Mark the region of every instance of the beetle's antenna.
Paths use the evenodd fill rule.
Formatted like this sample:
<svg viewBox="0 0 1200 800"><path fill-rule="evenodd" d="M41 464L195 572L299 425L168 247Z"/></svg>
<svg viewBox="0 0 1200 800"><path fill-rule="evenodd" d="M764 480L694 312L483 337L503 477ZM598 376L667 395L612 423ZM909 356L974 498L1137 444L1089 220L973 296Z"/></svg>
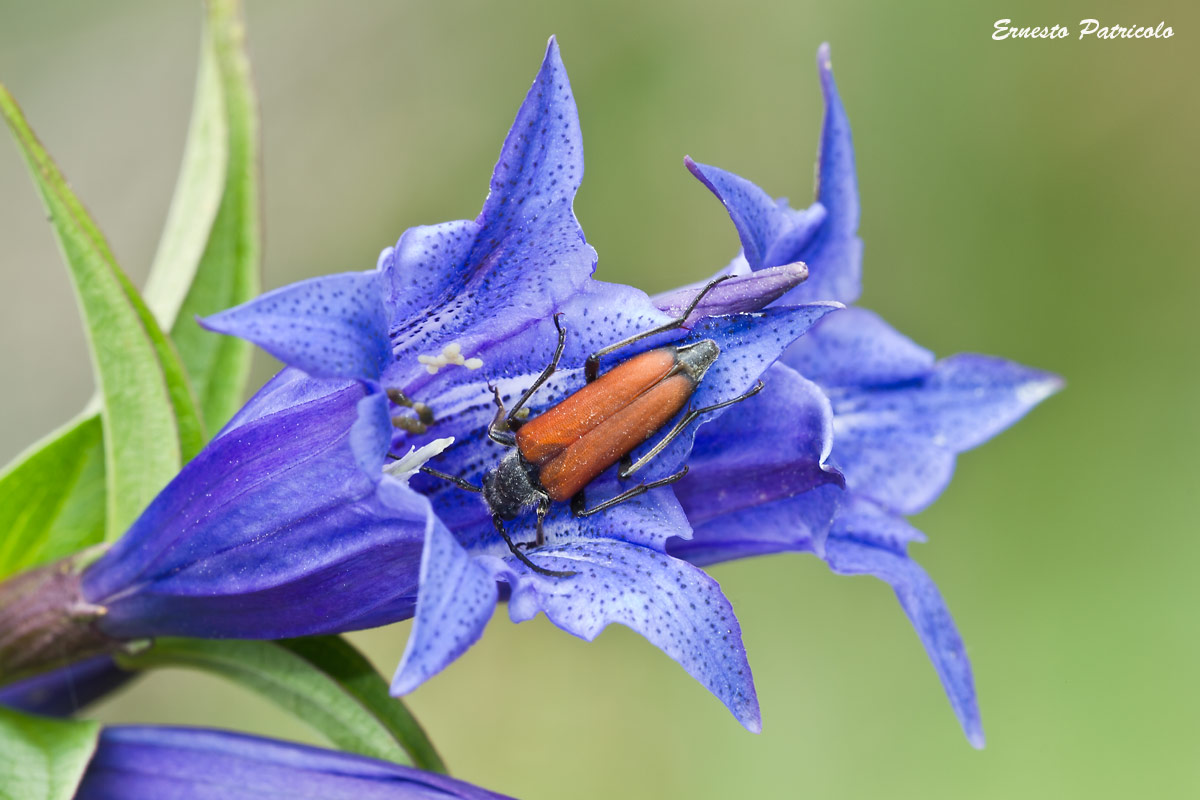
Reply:
<svg viewBox="0 0 1200 800"><path fill-rule="evenodd" d="M600 349L589 355L585 363L585 379L589 383L596 379L598 375L600 358L616 350L657 334L682 327L703 298L719 284L734 276L725 275L713 279L701 289L679 316L664 324L646 331L638 333Z"/></svg>
<svg viewBox="0 0 1200 800"><path fill-rule="evenodd" d="M425 466L420 466L419 471L432 476L452 483L464 490L474 493L482 493L483 489L472 484L463 479Z"/></svg>

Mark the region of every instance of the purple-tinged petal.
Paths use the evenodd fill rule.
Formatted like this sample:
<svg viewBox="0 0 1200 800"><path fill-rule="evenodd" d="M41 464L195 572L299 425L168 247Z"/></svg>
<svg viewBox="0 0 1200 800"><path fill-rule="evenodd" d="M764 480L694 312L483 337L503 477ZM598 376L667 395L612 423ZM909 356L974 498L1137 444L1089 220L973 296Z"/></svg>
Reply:
<svg viewBox="0 0 1200 800"><path fill-rule="evenodd" d="M941 493L953 473L955 454L980 444L1006 428L1063 385L1057 376L997 358L962 354L939 361L925 378L897 385L846 390L833 396L835 441L834 459L845 474L848 487L899 513L911 514L922 510Z"/></svg>
<svg viewBox="0 0 1200 800"><path fill-rule="evenodd" d="M343 391L353 386L356 381L344 379L317 379L294 367L286 367L268 380L230 420L214 438L222 436L233 430L270 415L291 410L296 407Z"/></svg>
<svg viewBox="0 0 1200 800"><path fill-rule="evenodd" d="M864 542L857 537L843 537L835 530L829 537L826 547L826 559L833 571L845 575L872 575L890 584L905 612L914 626L937 672L957 717L970 743L977 748L983 748L984 740L971 669L963 643L943 598L933 582L921 567L905 555Z"/></svg>
<svg viewBox="0 0 1200 800"><path fill-rule="evenodd" d="M550 546L537 551L539 563L556 570L572 570L578 574L568 578L552 578L533 573L518 563L509 562L512 593L509 603L510 617L516 622L528 620L541 611L558 627L590 642L608 625L615 622L635 630L673 659L721 700L750 732L760 732L761 722L756 693L741 637L740 626L729 603L714 580L698 568L649 548L609 538Z"/></svg>
<svg viewBox="0 0 1200 800"><path fill-rule="evenodd" d="M673 539L668 542L668 553L700 566L742 558L785 552L823 552L824 544L844 493L836 484L825 484L802 494L715 517L695 526L691 539Z"/></svg>
<svg viewBox="0 0 1200 800"><path fill-rule="evenodd" d="M119 638L178 635L224 638L272 638L349 630L352 622L382 605L401 609L415 598L421 546L432 514L427 499L404 487L390 487L382 474L373 479L361 472L349 441L364 387L354 384L337 393L250 422L211 442L160 494L126 534L82 576L86 598L109 609L99 624L107 634Z"/></svg>
<svg viewBox="0 0 1200 800"><path fill-rule="evenodd" d="M442 670L478 640L493 612L498 599L498 589L492 574L465 550L436 517L428 527L420 570L420 590L414 623L401 661L391 685L391 693L398 696L411 692L427 679Z"/></svg>
<svg viewBox="0 0 1200 800"><path fill-rule="evenodd" d="M794 210L789 208L785 199L776 200L750 181L725 170L693 161L690 157L685 157L685 165L725 206L737 230L746 260L753 270L780 265L801 259L788 257L800 253L825 221L827 211L819 204L804 210Z"/></svg>
<svg viewBox="0 0 1200 800"><path fill-rule="evenodd" d="M432 352L446 342L457 342L469 358L489 343L501 340L538 320L547 319L588 281L596 262L595 251L586 243L571 206L583 174L582 146L576 107L556 42L551 39L540 70L509 132L493 174L489 196L478 219L409 230L380 263L387 278L393 344L399 351Z"/></svg>
<svg viewBox="0 0 1200 800"><path fill-rule="evenodd" d="M351 797L360 800L503 800L502 796L451 778L388 762L342 752L217 730L143 726L103 728L96 751L75 797L79 800L259 800L263 798L287 798L291 800L326 800Z"/></svg>
<svg viewBox="0 0 1200 800"><path fill-rule="evenodd" d="M759 311L803 282L808 276L807 266L802 263L793 263L763 269L727 279L705 294L686 320L685 325L690 326L704 317ZM707 282L702 282L654 296L653 301L658 308L673 316L681 314L693 301L697 294L705 288Z"/></svg>
<svg viewBox="0 0 1200 800"><path fill-rule="evenodd" d="M781 360L802 374L826 388L889 385L924 377L934 366L934 355L899 333L875 313L859 307L853 307L824 320L790 348Z"/></svg>
<svg viewBox="0 0 1200 800"><path fill-rule="evenodd" d="M376 383L391 358L379 274L374 272L340 274L310 279L274 290L244 304L200 320L202 325L212 331L240 337L254 343L287 364L301 369L316 378L347 378Z"/></svg>
<svg viewBox="0 0 1200 800"><path fill-rule="evenodd" d="M817 386L783 365L775 364L763 375L764 389L759 394L738 405L698 431L694 447L688 459L689 474L674 487L692 525L701 525L712 518L790 497L827 483L843 483L839 472L823 465L832 444L832 410L827 399Z"/></svg>
<svg viewBox="0 0 1200 800"><path fill-rule="evenodd" d="M0 705L35 714L60 717L70 716L125 685L136 674L117 667L108 655L99 655L20 681L0 687Z"/></svg>

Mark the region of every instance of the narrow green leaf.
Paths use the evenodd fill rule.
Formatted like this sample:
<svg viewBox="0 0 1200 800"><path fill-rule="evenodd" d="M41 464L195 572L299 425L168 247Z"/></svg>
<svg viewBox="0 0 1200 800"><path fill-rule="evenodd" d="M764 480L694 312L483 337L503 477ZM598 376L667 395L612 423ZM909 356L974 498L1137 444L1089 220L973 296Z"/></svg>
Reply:
<svg viewBox="0 0 1200 800"><path fill-rule="evenodd" d="M444 771L444 766L414 719L399 700L387 696L386 684L361 655L338 637L316 637L311 641L291 640L286 642L161 638L143 652L116 655L116 661L123 669L138 670L166 667L192 668L216 674L261 694L319 731L341 749L367 756Z"/></svg>
<svg viewBox="0 0 1200 800"><path fill-rule="evenodd" d="M74 797L85 770L95 750L99 733L99 724L93 721L61 720L30 716L0 706L0 800L69 800Z"/></svg>
<svg viewBox="0 0 1200 800"><path fill-rule="evenodd" d="M259 292L258 123L238 2L226 0L209 4L201 51L192 119L174 199L143 298L162 329L170 329L185 370L190 377L210 432L217 430L235 411L245 391L252 349L245 341L201 332L193 319L248 300ZM104 540L106 519L104 447L99 413L85 410L84 415L20 454L0 475L0 529L7 532L0 544L0 579L15 571L33 567ZM201 444L193 438L183 450L185 461ZM124 528L110 531L110 539L120 535ZM66 459L73 448L76 464Z"/></svg>
<svg viewBox="0 0 1200 800"><path fill-rule="evenodd" d="M415 766L430 771L448 774L444 763L417 720L400 700L391 696L387 682L361 653L341 636L316 636L277 641L278 645L291 651L334 679L353 696L384 725L405 750Z"/></svg>
<svg viewBox="0 0 1200 800"><path fill-rule="evenodd" d="M121 534L180 467L181 462L197 452L205 439L202 424L182 366L175 351L113 257L103 237L33 133L12 96L0 84L0 112L8 124L42 196L70 272L83 315L101 395L107 481L106 535L111 539Z"/></svg>
<svg viewBox="0 0 1200 800"><path fill-rule="evenodd" d="M70 423L34 445L0 475L0 580L19 571L58 559L102 541L104 536L104 470L101 420L98 415L87 415Z"/></svg>
<svg viewBox="0 0 1200 800"><path fill-rule="evenodd" d="M184 286L187 292L171 325L171 335L191 378L209 430L217 430L235 413L243 398L253 348L247 341L206 332L195 323L195 316L205 316L250 300L259 293L260 228L258 182L259 177L257 104L252 85L239 3L234 0L210 0L198 93L220 96L226 160L222 178L223 192L194 276ZM195 115L203 113L210 98L198 94ZM180 187L188 177L186 165ZM164 261L164 272L172 267ZM189 160L192 150L189 136Z"/></svg>

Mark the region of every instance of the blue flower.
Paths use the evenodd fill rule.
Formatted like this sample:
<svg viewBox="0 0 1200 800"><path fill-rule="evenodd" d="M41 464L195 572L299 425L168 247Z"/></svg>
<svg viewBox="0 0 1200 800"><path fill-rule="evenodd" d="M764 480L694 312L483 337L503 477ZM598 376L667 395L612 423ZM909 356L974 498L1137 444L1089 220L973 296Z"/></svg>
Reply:
<svg viewBox="0 0 1200 800"><path fill-rule="evenodd" d="M673 319L640 290L592 279L596 259L571 210L583 169L578 115L554 40L501 151L482 212L477 218L408 230L370 272L333 275L288 286L202 321L209 329L250 339L290 366L264 388L154 502L121 541L83 576L83 597L106 612L96 624L117 639L161 635L266 638L352 630L416 617L392 690L407 693L463 653L479 636L501 598L518 623L542 612L560 628L590 641L612 622L628 625L659 647L713 692L749 730L760 729L758 706L737 620L716 582L694 565L666 554L667 539L690 537L690 524L672 490L663 486L594 516L578 517L558 503L544 520L545 544L517 555L502 539L480 497L424 475L399 474L388 459L415 447L443 451L436 469L477 485L506 452L486 435L494 413L492 386L509 405L532 384L556 351L558 324L566 331L560 367L527 403L535 416L585 384L584 365L589 353ZM603 368L648 347L713 339L722 351L689 401L697 409L733 401L750 391L783 351L840 303L816 302L761 309L806 278L805 266L789 263L717 285L682 328L664 332L605 360ZM812 414L811 440L789 458L788 492L842 480L818 462L828 450L829 408L824 396L805 388L792 402ZM637 478L648 483L672 475L684 466L698 426L721 417L714 408L665 448ZM586 486L589 506L628 489L611 470ZM536 539L532 513L504 524L509 537L526 545ZM635 459L649 450L653 440L632 453Z"/></svg>
<svg viewBox="0 0 1200 800"><path fill-rule="evenodd" d="M970 743L980 748L984 741L970 667L961 638L933 580L907 555L908 544L925 538L902 517L923 510L949 482L957 453L985 442L1062 386L1058 377L996 358L962 354L939 361L865 309L852 308L824 319L791 347L769 373L766 391L748 401L741 414L724 416L698 434L690 473L675 489L695 530L692 539L672 541L668 551L699 564L783 551L816 552L838 574L870 574L891 584L930 656ZM818 165L817 203L802 211L792 210L744 178L688 160L687 167L719 198L735 223L743 250L725 272L737 275L758 274L797 260L805 260L812 277L772 306L816 298L853 302L859 295L861 244L857 236L859 205L849 124L834 83L826 44L818 52L818 66L826 107ZM805 442L833 442L822 455L845 476L845 490L831 483L807 492L789 491L789 478L803 484L812 465L811 455L792 468L777 453L778 473L738 485L741 462L763 465L759 451L769 452L790 435L788 451L799 456ZM830 418L832 430L817 438L810 430ZM678 301L670 294L657 300L665 309ZM823 402L829 410L829 418L811 412ZM799 397L809 398L804 406L791 407Z"/></svg>
<svg viewBox="0 0 1200 800"><path fill-rule="evenodd" d="M77 800L157 800L168 797L183 800L234 800L275 797L319 799L353 797L357 800L496 800L504 797L458 780L385 761L303 745L214 730L143 726L119 726L102 729L97 747L76 794Z"/></svg>

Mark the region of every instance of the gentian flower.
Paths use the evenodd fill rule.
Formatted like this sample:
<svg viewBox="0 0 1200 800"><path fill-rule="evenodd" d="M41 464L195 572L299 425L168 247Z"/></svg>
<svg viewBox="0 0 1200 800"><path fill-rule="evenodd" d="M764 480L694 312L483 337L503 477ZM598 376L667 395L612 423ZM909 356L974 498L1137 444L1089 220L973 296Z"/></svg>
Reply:
<svg viewBox="0 0 1200 800"><path fill-rule="evenodd" d="M76 794L77 800L236 800L271 797L320 800L348 797L364 800L492 800L505 797L448 777L384 761L336 751L215 730L144 726L105 727Z"/></svg>
<svg viewBox="0 0 1200 800"><path fill-rule="evenodd" d="M202 321L206 328L248 338L288 364L157 498L123 538L81 576L80 603L97 611L97 628L115 640L170 635L265 638L348 631L416 617L392 691L409 692L477 641L498 600L507 598L510 618L521 622L541 612L562 629L589 640L614 621L638 630L704 684L752 731L760 728L758 706L737 620L716 582L697 567L666 554L666 540L690 536L689 522L670 488L659 488L594 516L579 518L561 503L545 519L545 544L515 556L493 527L490 511L478 496L388 462L409 450L441 453L436 469L474 483L505 454L485 433L494 413L492 387L509 404L540 375L557 345L556 317L567 333L559 368L527 405L534 416L583 385L587 354L672 319L640 290L591 279L596 259L571 210L583 169L577 113L554 40L504 145L479 218L411 229L382 255L375 271L327 276L288 286ZM787 347L840 303L816 302L759 310L806 278L806 268L791 262L716 286L682 328L665 332L606 359L603 367L653 346L713 339L722 351L689 402L697 410L745 395ZM815 440L789 456L788 492L842 480L818 461L828 449L828 403L805 386L791 405L811 413ZM713 409L662 451L638 479L651 482L682 469L697 426L721 416ZM587 486L589 506L628 489L610 471ZM505 523L511 539L527 544L535 539L533 514Z"/></svg>
<svg viewBox="0 0 1200 800"><path fill-rule="evenodd" d="M866 309L852 308L822 320L772 367L766 391L748 401L741 415L727 414L699 432L689 474L675 489L694 528L693 538L669 542L669 552L698 564L784 551L815 552L837 573L874 575L890 584L928 652L970 743L980 748L984 741L970 666L959 633L934 582L907 554L908 543L926 538L903 518L927 507L949 483L957 453L980 444L1008 426L1062 385L1056 376L996 358L963 354L939 361ZM743 276L803 258L813 277L776 304L811 298L814 288L826 298L852 303L859 295L861 245L857 236L859 206L850 127L833 79L827 44L818 51L818 68L826 104L818 167L817 203L802 211L792 210L744 178L688 160L687 167L719 198L735 223L743 250L725 271ZM845 475L845 490L831 484L803 493L788 492L787 475L735 483L742 462L755 463L790 435L789 449L830 439L833 445L818 462L832 464ZM832 431L818 437L808 431L830 418L810 414L817 401L790 409L796 397L821 395L831 412ZM780 473L794 473L802 484L809 462L797 468L780 464ZM662 308L678 302L672 294L657 299Z"/></svg>

